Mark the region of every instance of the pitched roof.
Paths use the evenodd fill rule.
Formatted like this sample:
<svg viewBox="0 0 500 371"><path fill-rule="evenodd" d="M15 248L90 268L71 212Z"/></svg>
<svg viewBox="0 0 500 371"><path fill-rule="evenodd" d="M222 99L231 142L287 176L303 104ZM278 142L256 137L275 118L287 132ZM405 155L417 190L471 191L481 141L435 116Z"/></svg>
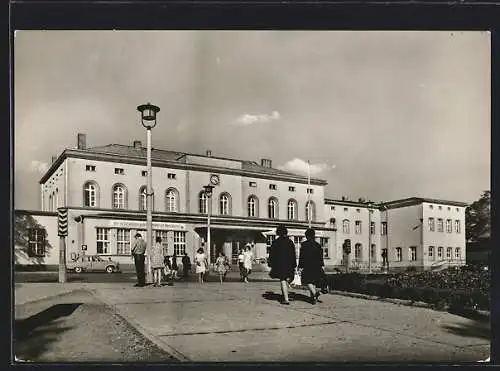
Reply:
<svg viewBox="0 0 500 371"><path fill-rule="evenodd" d="M135 148L132 146L123 145L119 144L107 144L109 145L88 148L86 151L97 153L104 153L125 156L146 158L147 154L147 149L142 147L139 149ZM151 152L151 156L153 160L168 161L176 161L185 154L184 153L175 151L163 150L152 148Z"/></svg>

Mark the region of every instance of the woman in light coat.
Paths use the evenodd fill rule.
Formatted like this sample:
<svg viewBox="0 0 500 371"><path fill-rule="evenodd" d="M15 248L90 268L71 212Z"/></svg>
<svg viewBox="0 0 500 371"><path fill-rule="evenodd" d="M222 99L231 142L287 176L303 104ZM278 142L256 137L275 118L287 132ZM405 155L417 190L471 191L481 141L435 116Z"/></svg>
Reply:
<svg viewBox="0 0 500 371"><path fill-rule="evenodd" d="M204 252L203 248L199 248L196 255L195 255L194 259L196 266L196 274L198 274L199 282L199 283L203 283L203 277L207 270L208 264L206 256Z"/></svg>

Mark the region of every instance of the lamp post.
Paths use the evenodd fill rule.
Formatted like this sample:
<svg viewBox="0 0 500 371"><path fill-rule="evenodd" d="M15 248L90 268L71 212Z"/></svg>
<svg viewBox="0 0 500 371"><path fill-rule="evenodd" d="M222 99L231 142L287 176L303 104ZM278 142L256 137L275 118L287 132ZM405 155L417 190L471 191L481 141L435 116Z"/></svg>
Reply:
<svg viewBox="0 0 500 371"><path fill-rule="evenodd" d="M211 207L211 198L214 187L215 186L209 185L204 186L204 187L207 205L207 258L209 265L211 262L211 233L210 229Z"/></svg>
<svg viewBox="0 0 500 371"><path fill-rule="evenodd" d="M146 219L147 229L147 266L147 282L152 283L151 254L151 250L153 242L152 229L152 198L153 194L152 187L152 175L151 152L151 131L156 125L156 115L160 110L160 108L149 103L137 106L137 109L141 114L141 122L147 131L147 184L146 203L147 215Z"/></svg>

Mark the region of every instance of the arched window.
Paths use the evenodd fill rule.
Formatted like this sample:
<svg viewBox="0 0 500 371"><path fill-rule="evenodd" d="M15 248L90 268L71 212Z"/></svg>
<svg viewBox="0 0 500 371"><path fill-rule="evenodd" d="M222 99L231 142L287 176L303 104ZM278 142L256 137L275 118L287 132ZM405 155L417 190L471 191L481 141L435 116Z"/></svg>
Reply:
<svg viewBox="0 0 500 371"><path fill-rule="evenodd" d="M226 193L222 193L219 198L220 208L220 214L223 215L230 215L231 205L231 200L230 195Z"/></svg>
<svg viewBox="0 0 500 371"><path fill-rule="evenodd" d="M305 213L306 217L306 221L309 221L309 216L311 219L311 221L315 221L316 219L316 210L315 205L313 201L308 201L306 204ZM309 204L311 209L309 212Z"/></svg>
<svg viewBox="0 0 500 371"><path fill-rule="evenodd" d="M112 207L116 209L126 209L127 207L127 191L124 185L122 184L116 184L113 186L112 201Z"/></svg>
<svg viewBox="0 0 500 371"><path fill-rule="evenodd" d="M258 217L258 201L257 197L252 195L248 197L248 216L251 217Z"/></svg>
<svg viewBox="0 0 500 371"><path fill-rule="evenodd" d="M362 245L361 243L357 243L355 244L354 255L354 259L359 262L360 261L362 261Z"/></svg>
<svg viewBox="0 0 500 371"><path fill-rule="evenodd" d="M290 199L287 204L287 216L288 220L293 220L297 219L297 203L295 200L291 199Z"/></svg>
<svg viewBox="0 0 500 371"><path fill-rule="evenodd" d="M146 211L147 209L147 188L146 186L142 186L140 189L139 196L139 210L142 211ZM151 197L151 201L152 211L154 210L154 193L153 191L150 193L153 193Z"/></svg>
<svg viewBox="0 0 500 371"><path fill-rule="evenodd" d="M277 219L278 217L278 202L276 198L270 198L268 202L268 218L271 219Z"/></svg>
<svg viewBox="0 0 500 371"><path fill-rule="evenodd" d="M342 223L343 229L343 233L345 234L349 234L350 232L350 223L348 219L344 219Z"/></svg>
<svg viewBox="0 0 500 371"><path fill-rule="evenodd" d="M98 198L98 188L96 183L94 182L86 182L84 185L84 203L83 203L85 207L96 207L98 206L97 202Z"/></svg>
<svg viewBox="0 0 500 371"><path fill-rule="evenodd" d="M199 194L199 213L203 214L207 214L207 205L208 207L207 197L204 191L201 191Z"/></svg>
<svg viewBox="0 0 500 371"><path fill-rule="evenodd" d="M173 188L169 188L166 192L165 196L166 208L165 206L166 212L178 212L179 208L178 205L179 199L177 190Z"/></svg>

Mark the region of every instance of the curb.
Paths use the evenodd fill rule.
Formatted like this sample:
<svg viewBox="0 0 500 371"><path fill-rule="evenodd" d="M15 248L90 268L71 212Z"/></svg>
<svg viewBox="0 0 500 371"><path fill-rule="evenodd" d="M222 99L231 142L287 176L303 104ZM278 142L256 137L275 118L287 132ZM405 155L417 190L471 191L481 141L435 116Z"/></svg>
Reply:
<svg viewBox="0 0 500 371"><path fill-rule="evenodd" d="M127 314L122 310L111 304L99 293L97 289L88 288L87 290L93 295L100 300L111 310L117 315L134 328L143 336L149 340L158 347L180 362L190 362L191 360L186 356L157 337L157 336L153 334L132 317Z"/></svg>
<svg viewBox="0 0 500 371"><path fill-rule="evenodd" d="M76 287L78 288L73 288L68 291L56 294L50 294L33 300L29 300L22 302L13 304L16 306L22 306L27 304L31 304L43 301L49 299L54 298L58 298L69 294L75 291L80 290L86 290L85 288L81 287ZM16 294L14 292L14 302L15 300L15 296Z"/></svg>

